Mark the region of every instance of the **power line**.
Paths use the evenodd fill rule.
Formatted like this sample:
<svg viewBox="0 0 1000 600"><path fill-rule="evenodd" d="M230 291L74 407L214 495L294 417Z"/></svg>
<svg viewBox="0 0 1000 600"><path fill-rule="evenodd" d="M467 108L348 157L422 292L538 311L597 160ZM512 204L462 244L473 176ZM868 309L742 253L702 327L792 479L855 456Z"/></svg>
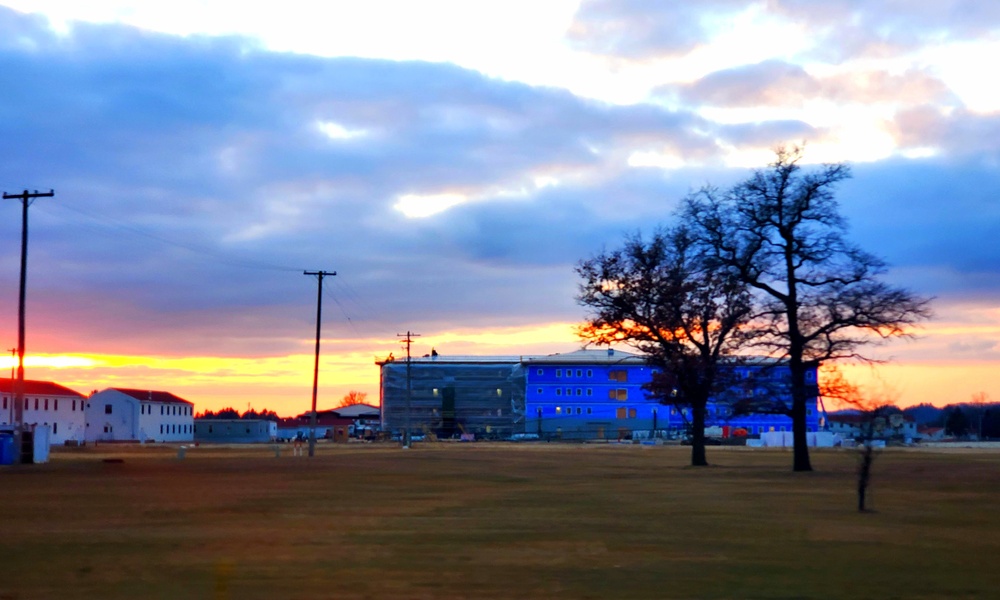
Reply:
<svg viewBox="0 0 1000 600"><path fill-rule="evenodd" d="M106 216L89 212L67 205L60 205L66 210L76 213L110 229L124 231L140 237L151 239L163 244L179 248L193 253L211 257L221 264L250 269L279 271L284 272L296 272L302 270L298 268L274 264L263 261L253 260L231 256L208 247L177 241L132 225L115 220ZM43 209L44 213L59 217L63 216L56 211Z"/></svg>

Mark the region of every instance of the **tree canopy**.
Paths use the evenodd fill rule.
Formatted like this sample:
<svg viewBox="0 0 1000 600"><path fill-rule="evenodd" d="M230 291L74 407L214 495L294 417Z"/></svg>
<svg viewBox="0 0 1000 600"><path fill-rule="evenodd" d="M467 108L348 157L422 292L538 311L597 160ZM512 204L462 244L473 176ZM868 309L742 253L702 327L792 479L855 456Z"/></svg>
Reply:
<svg viewBox="0 0 1000 600"><path fill-rule="evenodd" d="M822 165L805 173L800 165L802 148L778 148L775 161L725 192L708 186L685 200L684 219L709 256L713 268L731 270L754 292L754 302L760 307L755 325L762 336L755 342L766 354L787 360L791 374L792 417L794 437L794 470L812 470L806 443L806 403L813 390L804 377L810 366L822 361L849 359L871 360L861 351L865 346L909 335L911 326L930 316L929 301L883 281L887 264L846 240L847 226L834 195L836 185L851 175L845 164Z"/></svg>
<svg viewBox="0 0 1000 600"><path fill-rule="evenodd" d="M719 381L719 362L723 357L734 354L746 340L750 330L744 327L751 316L750 298L745 286L729 270L709 268L694 239L686 228L658 229L648 241L637 234L626 238L623 247L580 262L576 270L581 279L577 301L590 310L586 323L577 330L583 338L599 344L625 343L645 353L652 364L660 368L646 390L663 403L690 407L692 414L692 466L706 465L704 434L706 406Z"/></svg>

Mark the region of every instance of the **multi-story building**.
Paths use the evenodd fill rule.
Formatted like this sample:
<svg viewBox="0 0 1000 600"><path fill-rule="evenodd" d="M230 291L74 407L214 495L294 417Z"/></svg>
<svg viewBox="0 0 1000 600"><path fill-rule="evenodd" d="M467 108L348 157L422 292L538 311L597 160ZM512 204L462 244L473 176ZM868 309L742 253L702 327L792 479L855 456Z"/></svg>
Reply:
<svg viewBox="0 0 1000 600"><path fill-rule="evenodd" d="M500 438L518 434L536 434L541 437L571 439L612 439L637 435L648 436L679 435L688 428L690 410L661 403L648 395L643 386L652 380L654 370L643 356L616 350L587 350L542 356L458 357L435 356L411 359L408 386L406 361L382 361L381 385L382 429L399 432L409 422L413 432L430 431L447 437L459 431ZM732 361L724 367L733 388L722 398L713 399L708 406L706 426L754 435L770 431L791 431L791 419L783 414L734 415L733 407L739 401L768 401L772 405L788 405L788 366L771 359ZM817 431L821 425L814 397L807 406L808 431ZM815 367L807 373L808 383L815 385Z"/></svg>
<svg viewBox="0 0 1000 600"><path fill-rule="evenodd" d="M679 435L688 429L690 410L663 403L648 394L644 387L656 371L643 356L614 350L583 350L537 357L524 357L523 362L526 375L526 432L572 439L609 438L627 436L639 431L641 435ZM782 414L734 414L734 406L741 400L750 401L767 399L788 406L788 368L783 363L764 359L745 359L726 363L723 370L731 388L724 398L714 398L707 407L706 426L728 431L742 430L751 435L772 431L791 431L791 418ZM808 431L818 431L820 423L814 397L807 406ZM806 373L808 382L815 383L815 368Z"/></svg>
<svg viewBox="0 0 1000 600"><path fill-rule="evenodd" d="M24 380L24 401L22 421L26 426L45 426L49 428L50 445L61 445L67 442L83 442L85 438L85 396L73 390L52 382L33 380ZM14 412L14 398L12 380L3 378L0 382L0 427L12 427Z"/></svg>
<svg viewBox="0 0 1000 600"><path fill-rule="evenodd" d="M110 388L93 394L86 401L86 441L144 441L188 442L194 439L193 404L168 392L120 388Z"/></svg>
<svg viewBox="0 0 1000 600"><path fill-rule="evenodd" d="M440 356L436 355L411 359L409 366L405 360L378 361L381 371L380 385L381 429L386 432L399 432L408 426L413 434L429 433L449 437L462 433L472 433L480 437L505 438L524 431L525 403L525 382L521 356Z"/></svg>

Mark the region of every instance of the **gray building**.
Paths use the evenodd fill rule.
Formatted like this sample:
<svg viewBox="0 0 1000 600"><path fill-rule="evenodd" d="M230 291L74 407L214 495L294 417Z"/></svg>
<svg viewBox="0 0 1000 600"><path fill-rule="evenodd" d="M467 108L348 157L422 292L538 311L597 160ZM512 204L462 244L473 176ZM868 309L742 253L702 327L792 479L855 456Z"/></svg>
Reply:
<svg viewBox="0 0 1000 600"><path fill-rule="evenodd" d="M194 440L198 442L215 443L249 443L270 442L277 434L277 424L273 421L261 419L195 419L194 424Z"/></svg>
<svg viewBox="0 0 1000 600"><path fill-rule="evenodd" d="M521 356L434 356L410 359L409 368L406 360L378 361L380 369L381 430L394 433L401 432L408 424L414 435L432 433L439 437L448 438L463 433L473 433L478 438L506 438L516 433L523 433L525 421L525 375Z"/></svg>

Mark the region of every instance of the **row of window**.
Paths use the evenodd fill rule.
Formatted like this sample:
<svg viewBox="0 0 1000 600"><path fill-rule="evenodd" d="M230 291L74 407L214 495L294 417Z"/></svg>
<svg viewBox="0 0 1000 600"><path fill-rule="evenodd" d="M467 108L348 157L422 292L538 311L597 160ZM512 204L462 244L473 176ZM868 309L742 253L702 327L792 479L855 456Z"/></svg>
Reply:
<svg viewBox="0 0 1000 600"><path fill-rule="evenodd" d="M174 434L181 433L185 434L188 433L192 433L193 425L180 425L172 424L174 425L167 424L169 425L160 424L160 434Z"/></svg>
<svg viewBox="0 0 1000 600"><path fill-rule="evenodd" d="M42 399L36 398L32 399L24 398L24 410L30 410L33 399L34 410L43 410L48 411L50 408L50 399L46 398ZM13 406L13 399L8 400L8 396L4 396L2 400L2 409L7 410L9 401ZM59 411L59 399L52 399L52 410ZM77 400L71 400L71 411L77 411ZM80 404L80 410L83 410L83 402L81 399Z"/></svg>
<svg viewBox="0 0 1000 600"><path fill-rule="evenodd" d="M53 411L59 411L59 398L52 399L44 398L24 398L24 410L30 410L33 402L34 411L42 410L46 411L50 410L50 406ZM192 414L192 407L188 406L172 405L170 406L160 405L160 415L177 415L188 416ZM6 396L2 397L2 410L9 410L9 405L13 405L13 399ZM152 414L154 407L150 404L141 404L141 414ZM73 399L70 404L71 411L77 411L77 400ZM105 414L112 414L112 404L105 404ZM81 399L78 406L81 411L84 409L84 403Z"/></svg>
<svg viewBox="0 0 1000 600"><path fill-rule="evenodd" d="M184 416L191 415L192 407L179 405L160 405L160 415L180 415ZM149 404L142 404L140 408L141 414L152 414L153 409L153 405Z"/></svg>
<svg viewBox="0 0 1000 600"><path fill-rule="evenodd" d="M575 373L575 378L580 378L584 377L584 369L573 369L567 368L565 369L559 368L554 370L556 378L561 378L565 375L566 378L573 378ZM627 370L621 369L613 369L608 371L608 380L624 382L628 380L627 374ZM585 373L587 378L593 378L593 369L586 369ZM540 376L544 375L544 370L540 368L535 372Z"/></svg>
<svg viewBox="0 0 1000 600"><path fill-rule="evenodd" d="M585 414L590 415L592 414L592 407L568 407L555 406L555 411L557 415L561 414L572 415L574 414L579 415ZM636 418L637 414L637 408L620 407L616 409L615 414L617 419Z"/></svg>
<svg viewBox="0 0 1000 600"><path fill-rule="evenodd" d="M608 397L610 400L625 401L628 399L628 390L624 388L613 388L608 390ZM556 396L574 396L574 388L566 388L555 388L554 392ZM575 396L585 396L589 397L593 396L593 388L575 388ZM541 388L537 388L537 394L542 395L544 390Z"/></svg>

